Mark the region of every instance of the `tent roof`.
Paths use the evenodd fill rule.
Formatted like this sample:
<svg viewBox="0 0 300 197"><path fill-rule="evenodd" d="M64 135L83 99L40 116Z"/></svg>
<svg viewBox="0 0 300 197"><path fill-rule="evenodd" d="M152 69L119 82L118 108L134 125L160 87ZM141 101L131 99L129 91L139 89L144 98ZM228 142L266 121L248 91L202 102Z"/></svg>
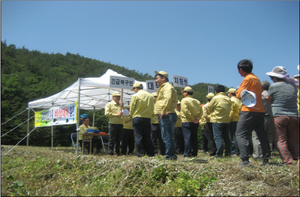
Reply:
<svg viewBox="0 0 300 197"><path fill-rule="evenodd" d="M79 83L80 85L80 109L91 110L104 108L107 103L111 101L111 94L115 91L122 91L119 89L109 87L110 80L110 76L127 77L114 71L110 69L108 69L105 74L100 77L80 78L74 83L70 86L62 91L56 94L46 98L44 98L29 102L28 105L29 108L48 108L52 107L63 106L71 104L77 101L78 99ZM131 95L135 93L129 89L123 89L123 102L125 106L130 104ZM145 90L147 90L146 84L145 82L141 82L143 85ZM140 82L139 80L134 82Z"/></svg>

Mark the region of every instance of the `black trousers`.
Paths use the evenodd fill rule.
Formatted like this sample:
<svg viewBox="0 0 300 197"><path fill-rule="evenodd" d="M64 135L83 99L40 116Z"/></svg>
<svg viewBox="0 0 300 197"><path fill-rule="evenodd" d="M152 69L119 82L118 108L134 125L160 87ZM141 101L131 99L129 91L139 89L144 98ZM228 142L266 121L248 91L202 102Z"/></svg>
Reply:
<svg viewBox="0 0 300 197"><path fill-rule="evenodd" d="M115 151L117 155L120 155L120 143L122 136L123 124L109 124L109 136L108 151L110 155L113 155L114 153L114 147L116 148Z"/></svg>
<svg viewBox="0 0 300 197"><path fill-rule="evenodd" d="M251 156L251 152L250 148L252 139L252 131L254 130L256 133L261 145L263 154L263 158L268 159L269 159L270 155L270 148L269 143L266 132L265 133L264 126L264 118L265 114L256 112L241 111L240 113L240 117L237 125L236 136L237 143L240 151L240 158L244 161L249 161L249 157Z"/></svg>
<svg viewBox="0 0 300 197"><path fill-rule="evenodd" d="M202 134L201 132L202 136L202 149L205 153L206 152L208 151L208 141L205 135L204 134L204 130L201 130Z"/></svg>
<svg viewBox="0 0 300 197"><path fill-rule="evenodd" d="M151 120L150 118L146 118L136 117L137 118L133 118L133 126L135 134L136 141L137 155L137 156L141 156L145 155L146 152L148 156L154 156L154 147L152 143L150 135L151 129Z"/></svg>
<svg viewBox="0 0 300 197"><path fill-rule="evenodd" d="M190 122L183 122L182 125L182 130L184 138L184 156L197 156L198 150L198 129L199 125L197 122L197 124Z"/></svg>
<svg viewBox="0 0 300 197"><path fill-rule="evenodd" d="M134 150L134 142L135 144L134 137L134 131L131 129L123 129L122 144L121 154L122 154L126 155L127 151L127 147L128 149L128 154L132 154Z"/></svg>
<svg viewBox="0 0 300 197"><path fill-rule="evenodd" d="M160 153L161 155L165 155L166 148L161 136L161 129L159 124L151 124L151 132L150 134L153 145L155 149L154 152L155 154L159 154L157 152L157 138L159 141Z"/></svg>
<svg viewBox="0 0 300 197"><path fill-rule="evenodd" d="M184 150L184 138L182 130L182 127L175 127L174 130L174 134L173 132L174 137L174 141L176 149L178 154L183 154Z"/></svg>
<svg viewBox="0 0 300 197"><path fill-rule="evenodd" d="M212 156L216 155L216 151L217 151L216 145L214 139L212 127L212 123L211 122L207 122L204 127L204 135L206 136L208 143L210 154L210 156Z"/></svg>

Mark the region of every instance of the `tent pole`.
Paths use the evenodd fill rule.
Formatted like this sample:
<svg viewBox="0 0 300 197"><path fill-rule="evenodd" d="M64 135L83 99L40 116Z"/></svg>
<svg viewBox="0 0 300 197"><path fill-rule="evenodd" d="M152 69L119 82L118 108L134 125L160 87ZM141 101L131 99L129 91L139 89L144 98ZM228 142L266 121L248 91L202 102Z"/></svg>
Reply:
<svg viewBox="0 0 300 197"><path fill-rule="evenodd" d="M93 118L93 126L94 128L95 116L95 107L94 105Z"/></svg>
<svg viewBox="0 0 300 197"><path fill-rule="evenodd" d="M76 153L78 156L78 152L79 136L79 131L80 115L80 98L81 82L81 78L78 78L78 95L77 110L77 121L76 125L77 129L76 130L77 134L76 145Z"/></svg>
<svg viewBox="0 0 300 197"><path fill-rule="evenodd" d="M28 134L29 130L29 124L30 112L30 108L28 108L28 115L27 128L27 143L26 143L28 147L29 143L29 138Z"/></svg>
<svg viewBox="0 0 300 197"><path fill-rule="evenodd" d="M53 125L51 125L51 150L53 150ZM52 107L54 105L52 101Z"/></svg>

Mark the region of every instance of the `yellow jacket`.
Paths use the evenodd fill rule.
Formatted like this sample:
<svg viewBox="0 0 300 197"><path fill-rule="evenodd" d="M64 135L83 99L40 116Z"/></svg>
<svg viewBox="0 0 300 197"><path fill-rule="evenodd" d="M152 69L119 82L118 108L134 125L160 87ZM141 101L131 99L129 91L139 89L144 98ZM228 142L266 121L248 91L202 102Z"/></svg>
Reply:
<svg viewBox="0 0 300 197"><path fill-rule="evenodd" d="M132 119L130 116L122 116L123 122L123 129L128 129L133 130Z"/></svg>
<svg viewBox="0 0 300 197"><path fill-rule="evenodd" d="M196 100L198 99L192 98L190 95L182 99L181 104L181 109L180 113L182 121L183 122L193 122L195 118L200 119L203 113L200 101Z"/></svg>
<svg viewBox="0 0 300 197"><path fill-rule="evenodd" d="M210 122L210 113L207 112L207 105L210 103L208 102L201 108L203 109L203 113L201 118L199 122L199 124L203 129L204 127L204 125L208 122Z"/></svg>
<svg viewBox="0 0 300 197"><path fill-rule="evenodd" d="M211 114L210 121L210 122L215 123L228 123L230 122L230 118L229 116L231 109L231 101L227 95L223 92L221 92L216 94L209 103L207 107L207 111Z"/></svg>
<svg viewBox="0 0 300 197"><path fill-rule="evenodd" d="M153 95L142 89L143 90L140 90L131 97L130 108L130 115L132 118L132 119L136 117L148 118L152 118L154 107L154 99Z"/></svg>
<svg viewBox="0 0 300 197"><path fill-rule="evenodd" d="M122 116L117 117L116 115L122 110L121 106L118 102L118 104L114 101L112 101L108 103L107 104L105 107L105 115L108 116L109 120L109 123L114 124L123 124L122 117Z"/></svg>
<svg viewBox="0 0 300 197"><path fill-rule="evenodd" d="M175 124L175 127L182 127L182 122L180 112L176 107L175 110L175 111L177 115L177 120Z"/></svg>
<svg viewBox="0 0 300 197"><path fill-rule="evenodd" d="M177 96L177 92L173 86L168 82L167 82L163 84L162 85L159 89L157 95L157 99L156 101L154 113L157 114L175 113L175 109L177 105L178 100Z"/></svg>
<svg viewBox="0 0 300 197"><path fill-rule="evenodd" d="M230 99L231 101L231 105L230 118L230 122L237 122L239 119L241 109L242 105L241 101L234 96L233 95Z"/></svg>
<svg viewBox="0 0 300 197"><path fill-rule="evenodd" d="M88 136L83 136L82 134L86 132L89 127L90 126L86 126L87 125L83 124L79 126L80 131L79 129L79 135L78 140L82 140L83 138L86 139L90 139L90 137Z"/></svg>

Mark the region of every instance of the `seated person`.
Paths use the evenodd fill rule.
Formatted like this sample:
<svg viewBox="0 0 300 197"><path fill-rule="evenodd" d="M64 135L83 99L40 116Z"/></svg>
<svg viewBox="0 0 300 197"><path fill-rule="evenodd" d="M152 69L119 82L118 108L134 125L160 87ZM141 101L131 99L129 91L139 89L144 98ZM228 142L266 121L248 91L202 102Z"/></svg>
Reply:
<svg viewBox="0 0 300 197"><path fill-rule="evenodd" d="M90 139L91 136L83 136L82 134L86 132L89 127L89 119L88 117L84 117L83 119L82 117L83 124L78 128L80 129L79 134L79 144L82 144L82 139ZM99 138L94 137L92 140L92 144L97 143L97 152L99 153L101 151L102 145L101 139ZM89 142L88 144L88 154L89 152L90 148L89 146ZM92 154L93 152L93 145L92 147Z"/></svg>

